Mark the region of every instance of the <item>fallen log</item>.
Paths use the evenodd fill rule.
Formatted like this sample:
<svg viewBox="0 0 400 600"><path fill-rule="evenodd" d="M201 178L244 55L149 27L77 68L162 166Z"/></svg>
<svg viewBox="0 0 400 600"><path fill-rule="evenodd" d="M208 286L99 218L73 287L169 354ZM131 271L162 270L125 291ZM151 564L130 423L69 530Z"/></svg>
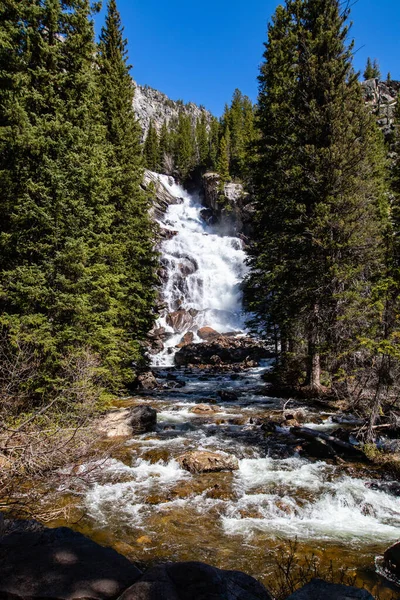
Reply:
<svg viewBox="0 0 400 600"><path fill-rule="evenodd" d="M317 440L329 445L339 454L349 455L354 458L365 460L366 458L365 454L358 448L347 442L341 440L331 435L305 427L293 427L289 430L296 436L308 440Z"/></svg>

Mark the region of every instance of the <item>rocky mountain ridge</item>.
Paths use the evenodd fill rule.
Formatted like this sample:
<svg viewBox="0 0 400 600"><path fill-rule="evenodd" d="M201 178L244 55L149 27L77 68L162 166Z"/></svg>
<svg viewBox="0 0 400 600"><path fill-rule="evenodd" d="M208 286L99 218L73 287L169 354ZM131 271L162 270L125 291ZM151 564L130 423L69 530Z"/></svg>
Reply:
<svg viewBox="0 0 400 600"><path fill-rule="evenodd" d="M212 119L212 114L203 107L191 102L185 104L180 100L175 101L171 99L163 93L146 85L142 86L134 82L135 90L133 105L136 116L142 128L142 139L146 137L150 125L150 121L152 121L156 129L160 130L164 122L168 125L173 121L177 120L181 112L191 117L193 124L205 114L208 122Z"/></svg>

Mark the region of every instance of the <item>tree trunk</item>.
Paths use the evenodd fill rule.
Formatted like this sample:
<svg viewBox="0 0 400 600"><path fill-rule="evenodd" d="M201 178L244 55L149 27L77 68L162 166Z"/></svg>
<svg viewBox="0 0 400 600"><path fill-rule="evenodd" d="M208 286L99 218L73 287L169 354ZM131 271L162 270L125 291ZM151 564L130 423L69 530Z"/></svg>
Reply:
<svg viewBox="0 0 400 600"><path fill-rule="evenodd" d="M306 385L313 390L318 390L321 388L320 377L321 373L320 362L320 356L318 348L318 306L316 303L313 308L313 315L309 326L308 339L307 366Z"/></svg>

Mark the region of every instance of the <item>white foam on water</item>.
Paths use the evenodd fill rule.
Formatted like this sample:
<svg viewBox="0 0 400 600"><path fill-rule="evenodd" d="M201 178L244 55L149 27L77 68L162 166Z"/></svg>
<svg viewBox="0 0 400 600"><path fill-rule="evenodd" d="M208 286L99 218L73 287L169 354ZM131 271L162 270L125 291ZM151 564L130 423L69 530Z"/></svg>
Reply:
<svg viewBox="0 0 400 600"><path fill-rule="evenodd" d="M364 481L335 473L336 468L321 462L309 463L301 459L274 460L268 459L242 460L239 471L236 475L236 488L242 494L236 505L231 504L226 514L221 519L226 534L233 535L253 536L259 532L273 536L296 537L300 539L342 540L350 542L373 542L385 540L389 542L400 537L400 498L366 487ZM257 507L257 516L242 517L244 511ZM256 490L256 494L251 494L252 489Z"/></svg>
<svg viewBox="0 0 400 600"><path fill-rule="evenodd" d="M136 525L140 523L145 516L148 505L144 504L145 495L152 491L164 490L178 481L191 478L191 474L182 469L174 459L167 462L160 461L155 463L151 463L140 458L130 467L116 460L106 467L110 472L110 476L117 474L132 477L128 481L94 485L86 495L85 502L89 515L99 524L103 526L115 521Z"/></svg>

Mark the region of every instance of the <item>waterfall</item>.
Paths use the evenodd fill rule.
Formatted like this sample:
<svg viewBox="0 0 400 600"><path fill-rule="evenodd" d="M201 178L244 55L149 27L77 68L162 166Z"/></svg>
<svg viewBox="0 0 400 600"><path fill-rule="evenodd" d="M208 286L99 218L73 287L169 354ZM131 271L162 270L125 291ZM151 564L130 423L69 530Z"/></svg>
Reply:
<svg viewBox="0 0 400 600"><path fill-rule="evenodd" d="M200 341L196 333L202 326L208 326L221 333L231 331L243 331L245 324L242 306L242 294L240 285L246 273L245 254L242 239L219 234L215 227L208 225L202 217L203 207L198 194L190 194L166 175L157 175L160 184L177 200L177 204L171 204L159 222L167 237L161 245L161 262L164 282L162 294L165 307L156 327L164 332L165 342L163 351L153 357L153 366L163 366L172 365L176 346L187 331L192 331L194 335L193 341Z"/></svg>

